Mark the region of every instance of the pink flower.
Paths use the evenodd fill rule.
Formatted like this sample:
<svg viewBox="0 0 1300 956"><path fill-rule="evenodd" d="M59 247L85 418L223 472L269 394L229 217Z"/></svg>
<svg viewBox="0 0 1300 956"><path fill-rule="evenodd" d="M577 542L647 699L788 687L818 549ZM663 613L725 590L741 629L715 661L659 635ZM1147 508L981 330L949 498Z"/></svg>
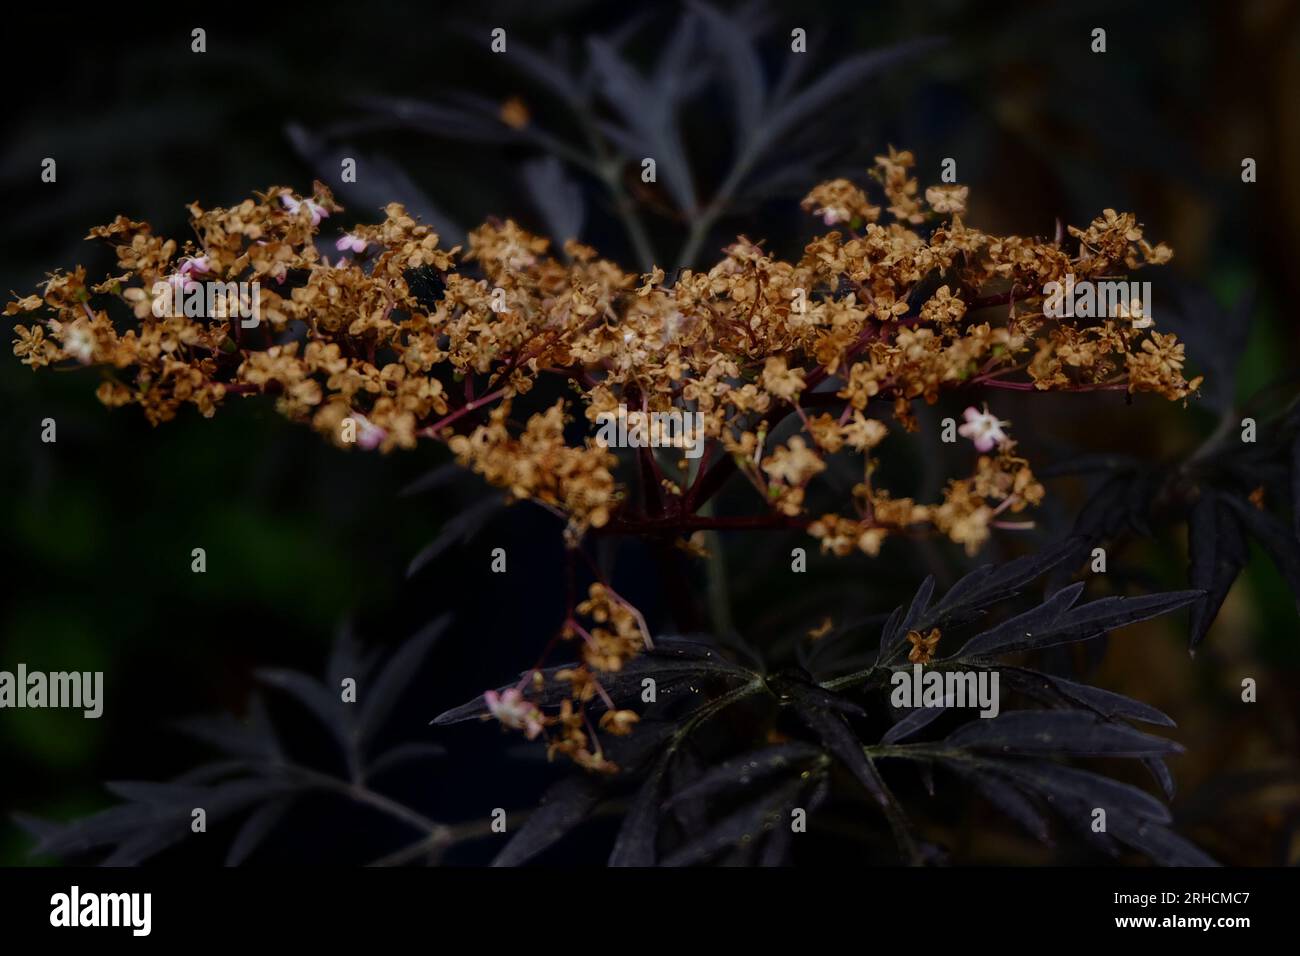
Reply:
<svg viewBox="0 0 1300 956"><path fill-rule="evenodd" d="M184 271L180 271L167 277L167 281L177 294L182 294L188 290L201 284L198 280L193 278L190 274Z"/></svg>
<svg viewBox="0 0 1300 956"><path fill-rule="evenodd" d="M823 207L815 210L815 213L821 216L824 225L828 226L832 226L840 222L847 222L850 218L847 211L838 208L828 207Z"/></svg>
<svg viewBox="0 0 1300 956"><path fill-rule="evenodd" d="M310 199L298 200L287 192L282 192L280 196L282 204L292 213L296 215L305 206L309 211L313 227L319 225L321 219L329 216L328 210Z"/></svg>
<svg viewBox="0 0 1300 956"><path fill-rule="evenodd" d="M350 251L358 255L364 252L367 246L367 242L359 237L351 233L347 233L337 240L336 245L336 249L342 252Z"/></svg>
<svg viewBox="0 0 1300 956"><path fill-rule="evenodd" d="M361 449L372 450L376 448L386 439L388 434L385 429L369 421L365 416L358 412L353 412L351 416L357 424L356 443Z"/></svg>
<svg viewBox="0 0 1300 956"><path fill-rule="evenodd" d="M182 260L178 270L179 274L185 276L189 276L192 274L197 274L201 275L206 274L210 271L210 261L207 255L199 257L187 257Z"/></svg>
<svg viewBox="0 0 1300 956"><path fill-rule="evenodd" d="M491 715L507 727L525 730L528 739L534 739L541 733L543 726L541 721L542 715L535 705L525 700L521 690L517 688L509 688L500 693L494 690L486 691L483 696Z"/></svg>
<svg viewBox="0 0 1300 956"><path fill-rule="evenodd" d="M1002 428L1011 422L997 420L989 411L986 404L982 413L973 407L968 407L964 413L965 423L958 428L958 433L963 437L971 439L979 452L987 452L1006 441L1008 437Z"/></svg>

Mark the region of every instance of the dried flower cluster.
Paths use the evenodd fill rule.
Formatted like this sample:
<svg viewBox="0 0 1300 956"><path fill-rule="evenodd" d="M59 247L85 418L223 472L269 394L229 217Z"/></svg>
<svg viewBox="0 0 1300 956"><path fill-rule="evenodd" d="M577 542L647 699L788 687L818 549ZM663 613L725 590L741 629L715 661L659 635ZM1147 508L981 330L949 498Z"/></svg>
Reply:
<svg viewBox="0 0 1300 956"><path fill-rule="evenodd" d="M904 429L915 429L912 401L936 402L943 389L1073 390L1124 389L1183 399L1200 383L1182 378L1183 350L1173 337L1124 318L1058 319L1043 315L1043 288L1048 282L1107 277L1171 258L1168 247L1148 244L1133 216L1112 211L1054 241L988 235L965 225L966 186L917 187L911 153L891 150L874 169L884 201L873 207L862 188L842 179L818 185L802 204L832 230L811 240L798 261L782 261L742 238L709 270L633 275L572 240L558 257L512 221L487 223L470 234L467 248L441 249L438 236L393 203L380 224L355 226L335 241L333 261L316 246L320 223L341 210L322 183L306 198L278 186L228 209L189 208L196 239L178 244L123 216L89 234L113 243L120 273L90 285L84 268L52 274L40 293L9 303L6 315L33 315L16 329L15 355L34 368L69 362L102 368L98 397L109 406L139 404L153 424L169 420L188 402L208 417L232 395L272 394L281 414L310 424L340 446L411 448L422 438L446 442L458 461L517 499L532 500L565 517L571 544L590 532L689 536L704 528L805 527L827 552L877 554L886 537L931 527L975 552L1004 515L1039 503L1044 491L999 419L970 407L961 431L979 451L971 475L952 480L938 503L896 498L873 481L875 448L889 435L880 406ZM489 700L493 715L590 767L608 770L584 705L602 696L599 673L618 670L650 640L639 614L604 583L570 610L562 634L582 642L582 662L564 675L573 693L561 713L546 715L528 699L528 681ZM643 448L636 453L640 495L633 493L614 453L590 437L597 418L621 407L700 412L709 444L697 462ZM260 321L248 328L234 318L154 314L158 290L199 281L260 283ZM856 455L862 478L837 513L807 514L804 496L832 455ZM701 509L736 471L756 490L752 516L711 518ZM520 413L528 394L546 375L567 379L572 395ZM603 729L624 734L636 719L606 702Z"/></svg>

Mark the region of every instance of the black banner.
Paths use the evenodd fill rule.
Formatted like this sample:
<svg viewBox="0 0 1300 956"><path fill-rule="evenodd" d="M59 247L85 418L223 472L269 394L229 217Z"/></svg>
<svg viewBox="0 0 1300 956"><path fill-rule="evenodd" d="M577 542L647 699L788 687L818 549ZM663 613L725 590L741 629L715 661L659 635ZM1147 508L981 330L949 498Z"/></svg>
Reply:
<svg viewBox="0 0 1300 956"><path fill-rule="evenodd" d="M264 870L72 869L0 870L0 914L8 941L78 937L80 942L154 940L166 943L320 942L324 944L406 937L437 941L481 933L484 946L518 931L522 945L533 932L607 930L625 935L630 926L652 927L655 938L676 927L731 932L764 927L774 918L791 927L855 923L896 934L916 933L927 945L947 939L989 940L999 933L1044 932L1048 939L1205 936L1229 945L1240 933L1277 933L1292 922L1299 873L1286 869L984 869L940 870L872 869L814 874L784 870L611 870L606 872L472 869ZM730 899L768 912L762 920L725 918Z"/></svg>

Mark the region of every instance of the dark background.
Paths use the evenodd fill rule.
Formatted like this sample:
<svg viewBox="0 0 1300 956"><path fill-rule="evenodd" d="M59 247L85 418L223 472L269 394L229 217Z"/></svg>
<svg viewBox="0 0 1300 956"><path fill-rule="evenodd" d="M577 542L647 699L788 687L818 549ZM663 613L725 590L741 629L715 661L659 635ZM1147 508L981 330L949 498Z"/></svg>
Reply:
<svg viewBox="0 0 1300 956"><path fill-rule="evenodd" d="M443 610L456 618L393 720L410 738L443 741L452 753L434 774L402 784L449 820L528 802L555 770L509 756L519 741L484 725L433 731L427 720L527 667L563 616L559 524L536 508L518 506L408 579L406 565L476 493L469 482L402 497L402 488L446 459L440 448L382 457L337 452L260 401L232 402L209 422L190 412L155 430L132 408L109 412L94 399L94 372L33 373L13 359L0 362L0 502L5 573L0 618L0 669L104 670L106 715L96 722L55 710L0 711L0 807L63 820L111 804L102 780L164 778L195 764L203 751L167 725L191 713L245 709L256 666L291 666L317 673L343 621L367 644L390 647ZM901 3L768 4L774 57L794 25L827 31L809 55L824 60L922 35L947 37L947 45L888 71L841 130L832 168L856 177L889 142L917 153L923 185L936 181L939 158L953 155L973 198L969 222L988 231L1049 235L1057 218L1083 226L1105 206L1131 211L1177 254L1169 272L1205 284L1224 304L1255 288L1254 322L1234 388L1239 398L1295 371L1296 232L1300 229L1300 139L1294 93L1300 86L1300 11L1295 3ZM7 14L2 289L27 295L48 269L84 261L95 278L113 268L106 253L81 237L120 212L183 238L187 202L223 206L274 183L306 192L318 172L286 132L290 123L314 131L353 115L358 94L436 97L454 89L534 103L531 86L484 54L492 25L539 48L553 35L606 31L628 18L629 5L552 2L463 6L382 4L200 9L137 7ZM1259 555L1233 591L1202 653L1190 659L1178 614L1112 643L1095 682L1150 702L1174 716L1189 754L1171 762L1181 789L1177 810L1206 848L1228 863L1293 861L1300 796L1295 770L1300 649L1294 603L1275 570ZM419 132L357 129L361 181L465 227L494 214L545 231L517 175L528 150L461 143ZM763 537L730 542L755 563L733 579L732 612L747 638L780 640L840 611L842 589L876 613L906 599L929 564L951 579L967 562L957 549L815 562L805 594L792 595L781 577L790 541ZM1156 456L1195 446L1215 420L1199 408L1106 396L1045 396L1015 422L1030 460L1048 460L1059 446ZM737 228L789 255L812 233L796 204L810 183L738 213ZM1135 546L1123 558L1158 587L1182 587L1184 557L1177 541ZM706 184L720 147L711 117L727 106L698 103L686 142ZM617 565L625 593L661 622L656 581L634 546ZM1052 482L1041 537L1067 529L1081 489ZM651 56L675 5L650 6L632 53ZM0 820L0 862L26 863L30 837ZM599 221L583 238L611 256L627 257L620 235ZM1247 720L1235 704L1241 676L1258 676L1265 692ZM1037 847L995 840L986 853L1010 861L1043 860ZM333 841L303 839L285 852L336 860ZM511 571L504 582L487 573L491 548L507 547ZM1108 53L1089 52L1091 27L1108 29ZM40 161L57 158L58 184L40 183ZM1243 156L1258 160L1258 183L1240 183ZM190 53L191 27L207 29L207 53ZM207 574L190 573L191 548L207 549ZM41 444L40 421L57 419L58 443ZM351 204L339 224L380 213ZM477 41L455 32L464 23L481 30Z"/></svg>

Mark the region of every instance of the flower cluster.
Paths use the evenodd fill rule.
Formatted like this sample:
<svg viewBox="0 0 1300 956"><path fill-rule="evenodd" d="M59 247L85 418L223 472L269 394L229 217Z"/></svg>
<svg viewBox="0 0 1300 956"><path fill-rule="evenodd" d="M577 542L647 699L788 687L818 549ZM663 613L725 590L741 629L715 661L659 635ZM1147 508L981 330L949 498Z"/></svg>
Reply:
<svg viewBox="0 0 1300 956"><path fill-rule="evenodd" d="M967 187L941 184L922 191L911 174L912 155L890 149L872 173L884 195L874 207L862 187L840 179L813 188L802 205L830 229L809 241L797 261L783 261L742 237L709 269L634 275L575 241L558 251L511 221L489 221L453 249L394 203L377 224L356 224L321 250L316 236L324 220L342 211L322 183L307 197L277 186L229 208L189 208L195 239L177 243L124 216L89 233L113 244L119 271L93 284L82 267L51 274L39 293L9 303L5 314L23 316L13 352L33 368L69 363L100 367L99 398L109 406L139 405L152 423L168 421L189 403L207 417L233 396L270 395L282 414L310 425L339 446L390 450L435 441L514 500L530 500L563 516L573 548L589 533L651 534L699 550L692 533L711 528L805 528L827 552L877 554L888 536L938 532L974 552L1003 520L1040 502L1044 491L1001 420L971 406L959 431L978 451L971 474L951 480L938 502L896 497L874 480L877 450L895 426L914 431L913 402L936 403L942 391L1128 389L1184 400L1200 383L1183 378L1183 350L1174 337L1120 316L1084 320L1047 317L1042 287L1067 275L1099 278L1170 259L1168 247L1148 244L1133 216L1112 211L1054 241L986 234L964 224ZM603 583L570 612L561 636L582 642L581 662L565 674L573 690L566 712L547 717L517 688L488 699L495 717L534 736L555 727L551 747L599 769L604 761L583 707L602 696L598 675L619 669L650 641L640 614ZM640 448L633 468L591 437L597 420L623 406L648 412L686 410L700 414L707 445L699 461ZM253 327L227 316L155 315L157 288L203 281L260 283L261 313ZM861 477L837 512L808 514L806 496L833 456L855 458ZM727 519L701 510L736 473L753 486L753 514ZM603 730L625 733L636 718L606 702Z"/></svg>

